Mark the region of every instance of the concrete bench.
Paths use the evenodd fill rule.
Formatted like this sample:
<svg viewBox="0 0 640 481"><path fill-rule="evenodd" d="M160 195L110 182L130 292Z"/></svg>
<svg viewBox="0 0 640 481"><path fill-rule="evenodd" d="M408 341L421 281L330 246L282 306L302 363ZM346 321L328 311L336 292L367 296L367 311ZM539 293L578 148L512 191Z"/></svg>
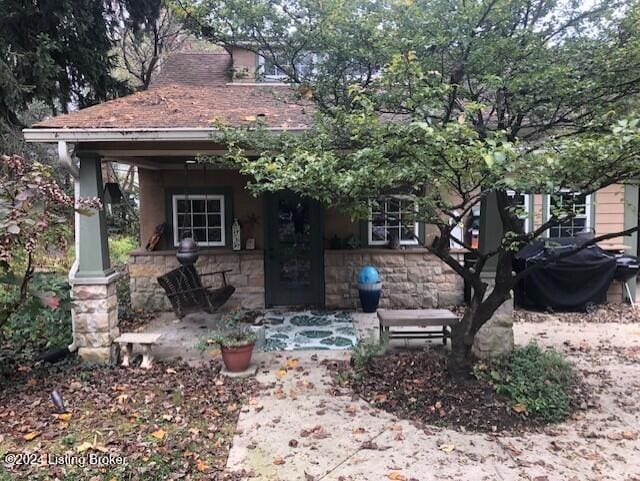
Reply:
<svg viewBox="0 0 640 481"><path fill-rule="evenodd" d="M451 337L450 330L450 326L457 324L460 318L448 309L416 309L398 310L378 309L377 314L379 320L380 340L382 343L386 333L389 339L442 339L443 344L446 345L447 339ZM435 330L428 329L432 327L437 327L440 329Z"/></svg>
<svg viewBox="0 0 640 481"><path fill-rule="evenodd" d="M133 350L133 345L136 344L142 347L143 358L140 367L147 369L151 368L153 363L153 358L151 350L153 345L157 344L162 335L158 333L124 333L114 340L121 345L122 359L121 365L126 367L130 366Z"/></svg>

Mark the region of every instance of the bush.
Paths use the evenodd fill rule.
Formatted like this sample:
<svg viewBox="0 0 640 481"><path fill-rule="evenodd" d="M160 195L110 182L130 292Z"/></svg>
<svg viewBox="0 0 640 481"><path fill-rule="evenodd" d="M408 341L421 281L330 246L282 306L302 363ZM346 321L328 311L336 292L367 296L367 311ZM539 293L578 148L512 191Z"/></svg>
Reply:
<svg viewBox="0 0 640 481"><path fill-rule="evenodd" d="M127 263L130 252L138 247L138 242L133 236L113 236L109 238L109 248L111 263L115 266L121 266Z"/></svg>
<svg viewBox="0 0 640 481"><path fill-rule="evenodd" d="M9 342L13 351L34 350L42 350L54 347L70 344L72 340L70 288L65 278L53 274L37 273L31 283L29 289L30 293L26 301L14 312L9 317L6 323L2 327L2 337ZM1 295L10 296L14 294L5 289Z"/></svg>
<svg viewBox="0 0 640 481"><path fill-rule="evenodd" d="M363 374L367 369L374 357L375 357L383 353L385 348L384 344L373 338L359 342L351 354L351 364L353 367L356 374L359 375Z"/></svg>
<svg viewBox="0 0 640 481"><path fill-rule="evenodd" d="M527 415L545 422L554 422L564 420L570 412L571 391L576 378L572 365L559 353L553 349L543 350L535 344L530 344L524 347L517 347L507 356L493 362L489 365L480 364L475 371L477 376L490 379L498 394L508 396L512 402L515 411L522 411Z"/></svg>

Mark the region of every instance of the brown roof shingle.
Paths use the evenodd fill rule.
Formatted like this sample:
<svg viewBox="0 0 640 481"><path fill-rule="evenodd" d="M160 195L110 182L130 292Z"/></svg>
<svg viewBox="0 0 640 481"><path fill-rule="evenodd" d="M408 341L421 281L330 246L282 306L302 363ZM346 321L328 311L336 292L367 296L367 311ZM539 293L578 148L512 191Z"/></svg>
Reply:
<svg viewBox="0 0 640 481"><path fill-rule="evenodd" d="M227 84L226 74L231 56L224 54L205 54L181 53L165 64L162 74L149 90L136 93L77 111L47 119L35 124L35 128L103 128L126 129L153 128L193 128L210 127L215 121L221 121L233 126L249 125L259 118L270 128L304 128L310 124L313 110L310 105L296 100L288 86Z"/></svg>

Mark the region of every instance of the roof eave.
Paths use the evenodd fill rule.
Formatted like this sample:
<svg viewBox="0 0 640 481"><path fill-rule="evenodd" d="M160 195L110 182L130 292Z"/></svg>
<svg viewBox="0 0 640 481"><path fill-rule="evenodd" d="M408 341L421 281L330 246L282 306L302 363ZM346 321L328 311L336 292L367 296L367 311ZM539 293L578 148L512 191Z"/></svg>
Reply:
<svg viewBox="0 0 640 481"><path fill-rule="evenodd" d="M190 128L185 128L27 128L22 131L26 142L43 143L63 141L70 142L92 142L105 141L109 142L128 141L146 141L150 140L163 141L175 141L214 140L214 134L218 133L221 129L208 127L198 128ZM303 132L307 127L264 127L267 131L280 132Z"/></svg>

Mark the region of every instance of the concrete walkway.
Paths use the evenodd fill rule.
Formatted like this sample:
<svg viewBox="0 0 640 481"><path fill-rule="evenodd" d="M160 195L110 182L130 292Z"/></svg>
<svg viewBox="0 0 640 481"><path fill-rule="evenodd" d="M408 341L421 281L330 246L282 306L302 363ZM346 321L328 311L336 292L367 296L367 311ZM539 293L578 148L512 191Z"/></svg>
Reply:
<svg viewBox="0 0 640 481"><path fill-rule="evenodd" d="M459 480L532 480L537 481L568 480L640 480L640 418L640 324L562 324L557 321L531 324L515 324L516 342L521 345L533 339L544 345L553 346L567 354L585 375L595 397L594 405L585 413L568 422L548 428L544 432L505 436L463 433L431 426L420 427L369 406L346 390L334 390L322 359L346 359L350 353L337 351L303 351L285 354L259 353L256 357L260 364L258 379L267 387L242 410L228 461L229 471L245 471L245 479L290 481ZM361 333L372 332L371 320L356 325Z"/></svg>

